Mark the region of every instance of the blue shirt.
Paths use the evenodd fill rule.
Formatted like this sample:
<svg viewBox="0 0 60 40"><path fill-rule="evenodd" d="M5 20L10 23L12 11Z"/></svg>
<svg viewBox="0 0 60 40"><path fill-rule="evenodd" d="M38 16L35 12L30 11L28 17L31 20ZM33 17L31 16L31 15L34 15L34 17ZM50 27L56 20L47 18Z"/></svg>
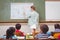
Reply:
<svg viewBox="0 0 60 40"><path fill-rule="evenodd" d="M55 32L60 32L60 29L55 29L54 33Z"/></svg>
<svg viewBox="0 0 60 40"><path fill-rule="evenodd" d="M48 36L51 36L51 32L47 32Z"/></svg>
<svg viewBox="0 0 60 40"><path fill-rule="evenodd" d="M16 36L15 35L11 37L13 38L11 39L17 39L18 40ZM0 36L0 38L6 39L6 36Z"/></svg>

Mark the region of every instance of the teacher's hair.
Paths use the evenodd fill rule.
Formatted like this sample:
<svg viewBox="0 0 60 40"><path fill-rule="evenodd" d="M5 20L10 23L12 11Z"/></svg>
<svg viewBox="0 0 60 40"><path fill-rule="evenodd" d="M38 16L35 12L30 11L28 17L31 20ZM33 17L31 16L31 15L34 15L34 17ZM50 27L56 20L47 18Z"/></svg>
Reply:
<svg viewBox="0 0 60 40"><path fill-rule="evenodd" d="M35 10L35 7L33 6L30 7L34 10Z"/></svg>

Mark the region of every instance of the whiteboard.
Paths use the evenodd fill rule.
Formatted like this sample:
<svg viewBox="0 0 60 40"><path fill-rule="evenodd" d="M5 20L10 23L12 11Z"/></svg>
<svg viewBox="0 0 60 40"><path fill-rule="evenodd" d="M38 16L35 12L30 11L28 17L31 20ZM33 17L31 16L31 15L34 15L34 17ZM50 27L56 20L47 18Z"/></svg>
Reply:
<svg viewBox="0 0 60 40"><path fill-rule="evenodd" d="M30 7L34 4L32 3L11 3L11 12L10 19L27 19L26 15L27 17L30 13L31 9Z"/></svg>
<svg viewBox="0 0 60 40"><path fill-rule="evenodd" d="M60 21L60 1L46 1L45 4L45 17L47 21Z"/></svg>

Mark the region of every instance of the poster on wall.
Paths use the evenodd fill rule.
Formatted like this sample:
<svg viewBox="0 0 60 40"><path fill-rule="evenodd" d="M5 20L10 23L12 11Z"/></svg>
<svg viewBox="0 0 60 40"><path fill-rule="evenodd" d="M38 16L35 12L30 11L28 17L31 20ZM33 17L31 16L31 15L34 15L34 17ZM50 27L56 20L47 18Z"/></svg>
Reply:
<svg viewBox="0 0 60 40"><path fill-rule="evenodd" d="M46 21L60 21L60 2L58 1L46 1L45 4L45 11Z"/></svg>
<svg viewBox="0 0 60 40"><path fill-rule="evenodd" d="M30 14L31 10L31 8L30 7L34 4L32 3L11 3L11 12L10 19L27 19L27 17L26 16Z"/></svg>

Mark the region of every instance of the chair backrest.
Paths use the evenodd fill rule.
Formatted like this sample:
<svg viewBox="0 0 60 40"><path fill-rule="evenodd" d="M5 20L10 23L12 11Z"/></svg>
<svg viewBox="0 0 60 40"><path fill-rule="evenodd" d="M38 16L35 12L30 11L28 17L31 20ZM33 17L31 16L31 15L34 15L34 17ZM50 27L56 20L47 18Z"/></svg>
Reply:
<svg viewBox="0 0 60 40"><path fill-rule="evenodd" d="M2 38L0 38L0 40L2 40Z"/></svg>

